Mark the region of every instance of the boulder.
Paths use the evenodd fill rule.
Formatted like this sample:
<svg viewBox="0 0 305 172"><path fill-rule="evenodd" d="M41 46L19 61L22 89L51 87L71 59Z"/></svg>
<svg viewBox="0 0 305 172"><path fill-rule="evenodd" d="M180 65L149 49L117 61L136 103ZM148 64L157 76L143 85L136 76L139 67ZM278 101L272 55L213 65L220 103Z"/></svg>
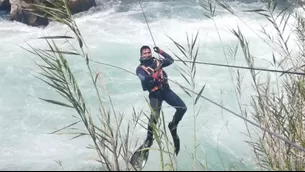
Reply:
<svg viewBox="0 0 305 172"><path fill-rule="evenodd" d="M91 7L96 6L96 4L95 0L69 0L69 4L68 5L70 10L72 14L74 14L85 11L89 10Z"/></svg>
<svg viewBox="0 0 305 172"><path fill-rule="evenodd" d="M28 3L40 3L44 0L10 0L11 7L10 14L10 20L13 20L24 23L28 25L35 26L44 26L48 25L49 22L47 18L40 17L36 15L32 14L28 11L25 10L25 7L27 7Z"/></svg>
<svg viewBox="0 0 305 172"><path fill-rule="evenodd" d="M0 10L9 11L10 11L10 7L11 7L9 0L0 0Z"/></svg>
<svg viewBox="0 0 305 172"><path fill-rule="evenodd" d="M11 5L10 10L10 20L14 20L17 21L33 26L45 26L49 24L49 20L46 18L37 16L33 14L26 10L25 9L28 5L28 4L32 3L41 4L45 2L45 0L8 0L10 5ZM96 6L96 4L95 0L69 0L68 5L71 12L73 14L89 10L91 7ZM33 8L33 12L35 13L39 12L34 10ZM0 2L3 1L7 1L5 0L0 0Z"/></svg>

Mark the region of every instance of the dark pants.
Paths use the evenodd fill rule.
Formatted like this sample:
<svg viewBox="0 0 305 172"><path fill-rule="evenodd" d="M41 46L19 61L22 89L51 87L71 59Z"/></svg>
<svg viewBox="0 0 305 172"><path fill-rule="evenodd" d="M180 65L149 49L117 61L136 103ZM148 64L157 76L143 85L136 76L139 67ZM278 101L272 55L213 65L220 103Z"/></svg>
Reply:
<svg viewBox="0 0 305 172"><path fill-rule="evenodd" d="M172 121L173 126L177 126L180 121L187 110L187 108L185 104L178 95L177 95L169 88L156 93L150 93L149 95L150 105L152 109L152 112L150 117L148 126L147 139L150 141L154 140L153 139L153 129L151 125L153 122L155 125L160 115L160 112L163 100L168 104L176 109L176 111L174 115Z"/></svg>

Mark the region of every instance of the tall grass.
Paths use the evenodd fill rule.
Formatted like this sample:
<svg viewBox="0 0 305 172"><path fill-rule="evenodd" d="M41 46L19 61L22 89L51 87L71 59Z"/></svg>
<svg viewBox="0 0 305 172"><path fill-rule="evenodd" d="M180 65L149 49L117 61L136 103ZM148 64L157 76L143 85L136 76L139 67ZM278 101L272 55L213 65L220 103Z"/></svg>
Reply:
<svg viewBox="0 0 305 172"><path fill-rule="evenodd" d="M47 43L48 49L42 50L29 45L30 49L26 49L31 53L39 57L43 63L34 62L40 67L42 73L40 79L56 91L59 95L65 99L65 103L57 100L53 100L42 98L41 99L47 102L66 107L75 109L78 115L79 120L60 129L53 132L53 135L64 130L68 130L76 135L73 139L82 136L89 136L93 144L88 147L97 151L98 157L97 161L101 163L105 169L110 171L115 170L125 170L132 169L129 163L130 142L130 138L133 133L133 129L137 123L141 114L134 111L133 117L133 121L129 122L122 131L124 115L116 110L107 89L103 83L100 88L98 84L102 83L99 73L94 73L91 68L89 58L89 54L84 40L81 33L72 17L67 5L67 1L61 1L49 2L54 7L49 7L44 5L32 4L28 7L31 12L34 8L40 15L42 14L51 20L62 23L68 26L72 32L74 36L67 36L65 35L40 37ZM82 89L81 89L73 72L70 67L66 56L78 56L83 58L89 72L93 87L99 102L97 109L99 116L92 116L92 112L89 108L89 106L84 98ZM75 125L80 122L84 123L87 132L79 132ZM102 100L102 96L110 101L110 107L107 107ZM59 42L65 46L72 46L68 51L58 46ZM73 46L75 40L77 47Z"/></svg>
<svg viewBox="0 0 305 172"><path fill-rule="evenodd" d="M197 118L200 112L200 108L196 113L196 106L199 99L202 94L205 87L205 85L202 86L198 94L194 91L196 91L196 85L195 81L196 73L196 62L198 55L199 50L199 46L195 44L197 44L197 40L199 32L200 31L198 31L195 36L190 38L188 34L186 35L187 41L186 40L187 47L185 48L180 44L171 38L170 38L177 48L182 55L182 57L173 52L172 52L179 60L183 62L184 66L186 69L179 67L178 72L179 70L180 74L184 79L190 88L185 87L182 85L178 83L178 84L183 91L192 99L193 119L193 151L192 155L193 163L193 168L192 170L196 171L198 167L197 168L197 164L198 162L203 170L205 167L197 158L197 149L199 145L198 143L197 145L197 126L196 124Z"/></svg>
<svg viewBox="0 0 305 172"><path fill-rule="evenodd" d="M252 83L255 94L251 99L250 108L245 107L259 126L274 133L262 132L255 136L249 131L250 140L249 144L253 149L256 156L257 162L261 170L304 170L304 158L305 152L284 140L288 140L297 145L299 145L304 148L304 106L304 75L284 74L271 73L266 74L250 69L249 71L252 78ZM303 58L304 50L304 18L300 15L292 11L290 7L297 4L288 4L287 7L278 8L277 2L272 0L262 1L266 8L249 10L240 13L253 13L253 15L263 16L269 22L276 34L272 36L262 25L262 29L258 31L253 30L242 18L242 14L238 13L224 1L217 1L206 1L202 3L203 8L214 13L216 6L226 10L229 14L233 15L242 21L247 26L273 50L272 55L272 67L279 68L284 71L290 71L304 73L304 62ZM232 29L231 32L236 37L245 59L247 66L253 68L255 65L255 59L250 50L249 45L250 43L243 34L243 31L238 28L238 30ZM238 74L236 88L240 90L239 72ZM296 21L295 25L288 25L291 18ZM289 41L296 45L296 49L293 45L289 44ZM278 139L275 134L285 139ZM294 36L297 38L293 40L289 39Z"/></svg>

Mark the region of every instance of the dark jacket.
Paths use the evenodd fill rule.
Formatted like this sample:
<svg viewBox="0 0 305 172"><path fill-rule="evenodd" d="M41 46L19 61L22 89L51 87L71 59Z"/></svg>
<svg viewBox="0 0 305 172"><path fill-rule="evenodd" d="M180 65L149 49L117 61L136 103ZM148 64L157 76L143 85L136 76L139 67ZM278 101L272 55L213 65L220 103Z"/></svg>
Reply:
<svg viewBox="0 0 305 172"><path fill-rule="evenodd" d="M140 59L140 64L136 69L136 73L139 78L140 79L143 91L147 91L147 89L150 93L152 91L150 90L156 86L158 86L169 87L168 83L167 74L164 70L162 70L164 78L163 82L160 82L153 79L151 75L141 68L141 64L142 65L146 67L148 66L154 69L157 67L157 59L153 57L151 59L145 60ZM161 55L165 58L163 59L158 59L161 60L162 68L171 65L174 61L174 60L171 56L164 52L161 53Z"/></svg>

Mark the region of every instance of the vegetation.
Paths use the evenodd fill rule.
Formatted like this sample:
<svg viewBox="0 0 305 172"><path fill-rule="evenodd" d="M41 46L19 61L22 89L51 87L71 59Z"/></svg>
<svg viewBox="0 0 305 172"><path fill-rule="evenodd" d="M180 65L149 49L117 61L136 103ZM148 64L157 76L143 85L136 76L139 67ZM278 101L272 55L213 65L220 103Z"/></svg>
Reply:
<svg viewBox="0 0 305 172"><path fill-rule="evenodd" d="M264 8L245 11L242 13L253 13L253 15L263 16L270 24L277 33L274 35L266 30L266 26L263 26L258 34L253 30L265 43L273 49L272 56L273 60L272 67L279 68L284 72L282 74L272 73L265 74L251 69L249 71L252 77L252 84L256 94L252 96L250 107L243 107L246 110L242 110L242 104L239 101L240 109L244 117L249 117L248 111L258 124L264 131L255 136L248 130L250 139L249 143L252 147L257 159L257 162L261 170L304 170L304 112L304 96L303 92L304 84L304 75L284 74L285 71L299 72L304 74L304 60L302 59L304 52L304 18L296 12L289 11L292 5L296 6L298 4L287 4L287 6L279 8L277 1L272 0L260 1L266 4ZM249 68L253 68L255 63L255 58L251 53L248 41L239 28L231 30L239 42L239 46L242 50L247 64ZM215 15L216 7L220 7L239 19L251 28L248 24L243 21L240 14L234 11L225 1L209 1L203 4L204 9L206 9L206 16L212 19ZM238 98L242 96L240 91L242 86L240 81L241 73L237 70L236 75L237 81L235 86ZM296 25L290 25L290 20L296 21ZM293 43L289 45L289 41L294 41ZM296 37L295 41L290 38Z"/></svg>
<svg viewBox="0 0 305 172"><path fill-rule="evenodd" d="M255 93L251 98L250 108L241 103L243 85L241 81L242 73L233 67L229 67L232 83L235 87L240 110L242 114L240 115L207 98L202 95L205 86L201 86L198 90L195 81L197 60L199 47L196 43L199 32L191 39L187 34L187 48L170 38L182 55L173 54L184 64L184 68L179 69L180 74L185 80L189 88L171 80L170 81L180 86L192 99L194 130L193 170L202 170L207 168L197 157L196 118L200 111L196 112L198 99L202 98L243 119L248 129L249 143L253 148L259 167L263 170L305 170L304 155L305 139L303 122L304 118L305 81L303 75L285 74L285 71L304 72L304 33L305 21L303 17L298 14L288 11L290 6L279 11L276 1L263 1L266 5L264 9L255 9L243 12L262 16L266 18L276 31L276 35L269 34L263 26L259 34L253 30L262 40L274 50L272 66L276 69L281 69L284 73L271 72L265 75L254 68L255 59L251 54L248 41L240 29L231 31L240 45L232 48L228 56L225 52L225 47L223 46L224 55L229 64L228 57L234 59L239 48L242 50L252 78ZM47 102L75 109L78 115L78 121L54 132L58 133L66 129L76 134L75 138L82 136L89 136L93 144L90 148L96 150L98 156L98 160L106 170L136 170L128 164L132 142L130 138L136 125L141 125L146 128L147 124L139 119L142 114L149 116L142 111L138 112L134 108L133 120L122 126L124 115L115 108L105 85L100 85L100 74L95 74L92 70L88 51L84 40L67 6L66 0L54 2L53 8L34 4L30 7L40 10L39 14L43 14L52 20L67 25L73 33L73 36L50 36L40 38L46 41L49 49L43 50L30 46L28 51L41 58L43 64L36 63L42 70L40 79L54 89L65 101L52 100L40 98ZM88 104L84 98L82 89L78 86L76 78L72 71L66 58L68 56L78 56L83 58L89 72L99 103L98 110L100 116L93 116ZM176 170L175 163L173 156L173 149L170 149L171 139L167 139L166 127L163 116L162 124L158 119L158 125L154 126L154 133L160 154L161 170ZM216 14L216 7L220 7L226 10L231 14L243 21L239 13L235 12L225 1L213 1L209 0L201 3L205 12L205 16L213 20ZM73 126L80 122L84 124L87 132L77 131ZM289 22L293 18L296 22L291 33L287 35ZM258 127L259 134L255 135L250 128L251 124ZM72 47L67 50L58 46L60 42ZM290 45L289 42L292 36L296 37L295 45ZM170 162L164 162L164 156L169 156ZM77 47L73 46L72 41L77 41ZM250 116L254 118L255 122L251 122ZM104 103L109 101L110 107ZM293 49L296 44L298 49ZM218 31L215 21L215 26ZM220 42L221 37L219 33Z"/></svg>

